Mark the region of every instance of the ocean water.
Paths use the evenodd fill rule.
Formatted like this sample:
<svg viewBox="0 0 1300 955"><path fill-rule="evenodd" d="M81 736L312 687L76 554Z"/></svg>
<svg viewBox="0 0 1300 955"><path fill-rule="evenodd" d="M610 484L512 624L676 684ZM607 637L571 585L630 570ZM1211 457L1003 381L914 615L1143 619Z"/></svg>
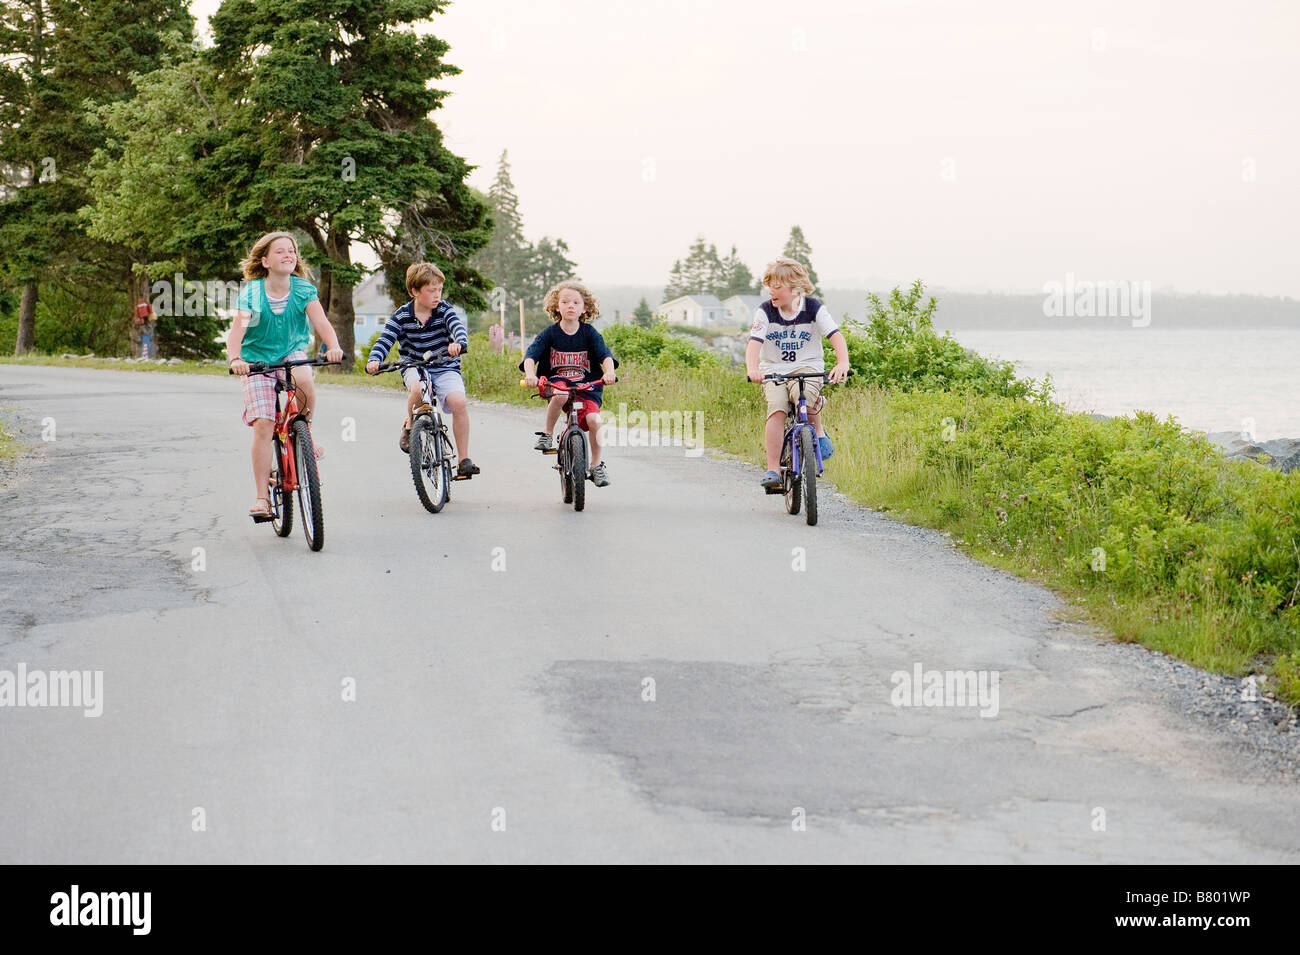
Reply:
<svg viewBox="0 0 1300 955"><path fill-rule="evenodd" d="M1175 418L1184 426L1203 431L1253 431L1255 439L1300 438L1300 329L1162 329L1154 325L1146 328L1124 328L1016 330L961 330L951 333L960 343L985 355L1016 361L1020 375L1039 378L1050 371L1057 397L1071 410L1121 416L1140 409Z"/></svg>

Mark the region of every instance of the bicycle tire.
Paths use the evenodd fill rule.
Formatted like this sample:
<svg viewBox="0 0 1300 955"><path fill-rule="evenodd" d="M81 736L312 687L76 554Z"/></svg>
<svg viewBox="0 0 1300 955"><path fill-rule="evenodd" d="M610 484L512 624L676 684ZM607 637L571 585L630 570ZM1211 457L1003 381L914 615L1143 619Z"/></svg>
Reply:
<svg viewBox="0 0 1300 955"><path fill-rule="evenodd" d="M441 466L442 482L446 490L444 503L449 502L451 498L451 489L454 478L452 472L452 462L456 460L456 453L452 442L447 433L446 426L442 425L439 431L442 452L441 457Z"/></svg>
<svg viewBox="0 0 1300 955"><path fill-rule="evenodd" d="M320 551L324 544L324 529L323 504L320 492L320 485L314 446L307 421L301 418L293 422L291 434L297 472L297 490L299 509L299 517L309 548L313 551Z"/></svg>
<svg viewBox="0 0 1300 955"><path fill-rule="evenodd" d="M410 455L409 460L413 482L418 498L425 509L431 513L438 513L445 504L448 490L440 462L440 445L431 420L426 415L419 415L413 423L410 434Z"/></svg>
<svg viewBox="0 0 1300 955"><path fill-rule="evenodd" d="M815 526L818 520L817 501L817 459L814 444L816 440L811 428L803 428L799 434L804 506L807 526Z"/></svg>
<svg viewBox="0 0 1300 955"><path fill-rule="evenodd" d="M798 515L801 507L801 484L799 476L794 473L790 451L796 436L787 432L787 440L783 445L783 451L781 461L781 474L785 484L784 497L785 507L788 514L793 515Z"/></svg>
<svg viewBox="0 0 1300 955"><path fill-rule="evenodd" d="M292 533L294 512L292 494L286 494L283 489L283 478L281 471L283 444L277 433L273 435L273 456L268 491L268 497L272 512L272 526L276 534L283 539Z"/></svg>
<svg viewBox="0 0 1300 955"><path fill-rule="evenodd" d="M585 489L587 477L587 450L585 437L580 430L575 430L568 436L569 446L569 467L570 479L573 490L573 506L575 511L582 511L585 506Z"/></svg>
<svg viewBox="0 0 1300 955"><path fill-rule="evenodd" d="M566 431L561 437L557 449L557 467L561 483L563 503L567 505L573 502L573 484L569 468L569 456L567 452L568 432Z"/></svg>

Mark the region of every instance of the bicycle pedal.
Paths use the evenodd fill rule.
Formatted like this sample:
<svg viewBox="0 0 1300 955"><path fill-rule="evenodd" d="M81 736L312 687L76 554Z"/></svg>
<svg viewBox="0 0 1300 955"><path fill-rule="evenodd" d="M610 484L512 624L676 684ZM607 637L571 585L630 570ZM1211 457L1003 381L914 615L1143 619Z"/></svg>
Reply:
<svg viewBox="0 0 1300 955"><path fill-rule="evenodd" d="M764 488L766 494L773 495L780 495L785 493L785 487L777 487L773 488L769 487Z"/></svg>
<svg viewBox="0 0 1300 955"><path fill-rule="evenodd" d="M250 515L255 523L264 523L272 521L273 517L269 515Z"/></svg>
<svg viewBox="0 0 1300 955"><path fill-rule="evenodd" d="M545 455L554 455L558 454L558 448L553 448L551 449L544 450L541 452Z"/></svg>
<svg viewBox="0 0 1300 955"><path fill-rule="evenodd" d="M464 480L468 480L472 479L473 475L471 474L465 474L463 475L458 473L453 475L453 480L457 481Z"/></svg>

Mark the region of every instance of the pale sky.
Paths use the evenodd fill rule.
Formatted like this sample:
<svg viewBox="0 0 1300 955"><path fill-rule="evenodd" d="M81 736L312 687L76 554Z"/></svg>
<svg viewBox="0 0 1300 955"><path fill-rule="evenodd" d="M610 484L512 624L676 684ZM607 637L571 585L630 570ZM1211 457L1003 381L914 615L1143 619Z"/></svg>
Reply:
<svg viewBox="0 0 1300 955"><path fill-rule="evenodd" d="M459 0L431 24L463 73L444 84L452 94L434 115L451 149L479 167L469 181L486 192L502 149L508 150L527 237L561 236L590 284L661 284L698 233L725 252L733 243L754 272L780 252L791 223L803 226L823 287L877 287L922 278L932 287L1036 291L1071 272L1079 279L1148 281L1182 291L1300 296L1300 5L1288 0L1044 2L1040 0L802 0ZM202 19L219 4L200 0L191 9Z"/></svg>

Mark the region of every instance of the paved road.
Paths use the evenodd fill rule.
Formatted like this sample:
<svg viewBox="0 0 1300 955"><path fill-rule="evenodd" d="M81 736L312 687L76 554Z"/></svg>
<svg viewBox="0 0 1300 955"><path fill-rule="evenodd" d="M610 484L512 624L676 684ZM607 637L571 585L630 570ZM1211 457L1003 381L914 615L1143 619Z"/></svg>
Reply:
<svg viewBox="0 0 1300 955"><path fill-rule="evenodd" d="M230 379L0 365L0 415L39 445L44 418L57 429L0 499L0 669L103 671L102 716L67 708L0 708L0 862L540 861L1300 862L1300 792L1229 733L1192 721L1159 685L1144 650L1107 644L1061 620L1052 595L964 558L937 536L826 497L821 525L809 529L756 490L757 469L665 448L614 448L609 488L591 490L586 513L562 506L554 474L530 447L542 412L473 404L473 456L484 470L437 516L420 509L395 438L403 401L395 392L324 388L315 433L325 449L326 550L310 554L299 532L284 541L242 515L253 497L237 391ZM922 670L997 671L997 707L893 705L894 673ZM356 441L342 441L342 418L356 419Z"/></svg>

